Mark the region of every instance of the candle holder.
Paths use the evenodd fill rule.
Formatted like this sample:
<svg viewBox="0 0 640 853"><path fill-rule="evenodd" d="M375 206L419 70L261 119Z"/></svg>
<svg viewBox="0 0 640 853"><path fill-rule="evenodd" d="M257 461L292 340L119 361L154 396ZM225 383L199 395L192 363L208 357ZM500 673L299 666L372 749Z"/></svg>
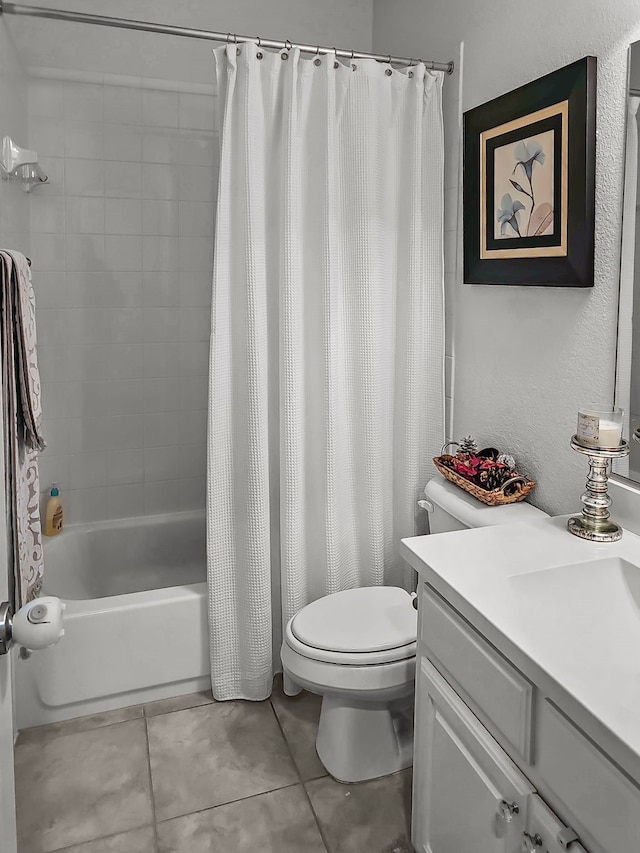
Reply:
<svg viewBox="0 0 640 853"><path fill-rule="evenodd" d="M627 456L629 452L628 441L622 440L619 446L611 448L586 447L580 443L575 434L570 441L572 449L589 457L589 473L587 479L585 493L580 496L583 506L581 515L572 517L567 521L568 531L581 538L598 542L614 542L622 537L622 527L610 518L609 508L612 502L608 494L608 486L609 468L611 460Z"/></svg>

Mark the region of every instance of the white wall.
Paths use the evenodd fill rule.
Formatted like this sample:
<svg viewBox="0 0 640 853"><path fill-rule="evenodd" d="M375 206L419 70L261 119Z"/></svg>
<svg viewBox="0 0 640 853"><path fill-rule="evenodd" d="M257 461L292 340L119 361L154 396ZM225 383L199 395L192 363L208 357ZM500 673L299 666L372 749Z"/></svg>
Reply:
<svg viewBox="0 0 640 853"><path fill-rule="evenodd" d="M598 116L595 286L592 290L464 285L458 263L454 330L455 368L453 432L458 436L471 432L482 442L511 449L539 484L533 501L552 514L577 509L586 473L584 462L568 448L579 404L613 399L626 82L627 47L640 37L640 6L636 0L603 3L598 0L542 0L534 5L502 0L480 3L470 0L374 0L374 49L444 59L455 56L460 42L464 42L462 109L467 110L586 55L598 56Z"/></svg>

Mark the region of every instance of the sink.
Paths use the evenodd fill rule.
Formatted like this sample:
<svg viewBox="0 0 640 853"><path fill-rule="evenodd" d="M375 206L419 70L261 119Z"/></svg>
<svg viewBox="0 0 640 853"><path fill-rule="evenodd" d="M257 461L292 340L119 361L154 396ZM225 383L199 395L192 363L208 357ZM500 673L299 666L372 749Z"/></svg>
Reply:
<svg viewBox="0 0 640 853"><path fill-rule="evenodd" d="M603 654L610 655L612 667L633 655L637 664L640 654L640 566L619 557L609 557L543 569L509 577L511 591L521 614L535 619L550 641L562 644L565 649L571 649L589 666L590 654L601 658Z"/></svg>

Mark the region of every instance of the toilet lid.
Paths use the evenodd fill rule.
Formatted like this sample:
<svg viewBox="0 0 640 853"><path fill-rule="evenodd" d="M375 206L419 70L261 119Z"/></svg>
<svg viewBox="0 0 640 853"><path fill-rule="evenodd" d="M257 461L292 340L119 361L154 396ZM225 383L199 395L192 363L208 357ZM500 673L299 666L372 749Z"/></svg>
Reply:
<svg viewBox="0 0 640 853"><path fill-rule="evenodd" d="M417 628L417 612L412 605L411 597L404 589L393 587L368 587L344 591L321 598L303 608L291 621L291 633L301 642L310 647L328 651L361 653L389 650L415 643Z"/></svg>

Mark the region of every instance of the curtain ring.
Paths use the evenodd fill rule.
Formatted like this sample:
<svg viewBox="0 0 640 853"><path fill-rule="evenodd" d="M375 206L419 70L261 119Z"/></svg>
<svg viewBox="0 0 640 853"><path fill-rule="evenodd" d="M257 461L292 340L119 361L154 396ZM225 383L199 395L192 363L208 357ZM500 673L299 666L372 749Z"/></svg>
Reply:
<svg viewBox="0 0 640 853"><path fill-rule="evenodd" d="M337 59L337 48L333 47L335 57L333 65L334 69L338 69L339 67L339 63Z"/></svg>
<svg viewBox="0 0 640 853"><path fill-rule="evenodd" d="M257 38L257 44L258 50L256 54L256 56L258 60L262 60L263 58L263 52L260 50L261 46L261 37L257 35L256 40Z"/></svg>
<svg viewBox="0 0 640 853"><path fill-rule="evenodd" d="M227 45L230 44L231 37L231 33L229 31L227 34L226 41Z"/></svg>
<svg viewBox="0 0 640 853"><path fill-rule="evenodd" d="M318 44L316 51L316 57L314 60L314 65L316 66L320 66L321 64L320 53L320 49Z"/></svg>
<svg viewBox="0 0 640 853"><path fill-rule="evenodd" d="M293 47L293 44L287 39L285 39L285 48L287 51L291 51Z"/></svg>
<svg viewBox="0 0 640 853"><path fill-rule="evenodd" d="M413 58L411 57L409 61L409 68L408 75L407 75L409 79L412 79L414 75L413 71L411 69L413 65Z"/></svg>

